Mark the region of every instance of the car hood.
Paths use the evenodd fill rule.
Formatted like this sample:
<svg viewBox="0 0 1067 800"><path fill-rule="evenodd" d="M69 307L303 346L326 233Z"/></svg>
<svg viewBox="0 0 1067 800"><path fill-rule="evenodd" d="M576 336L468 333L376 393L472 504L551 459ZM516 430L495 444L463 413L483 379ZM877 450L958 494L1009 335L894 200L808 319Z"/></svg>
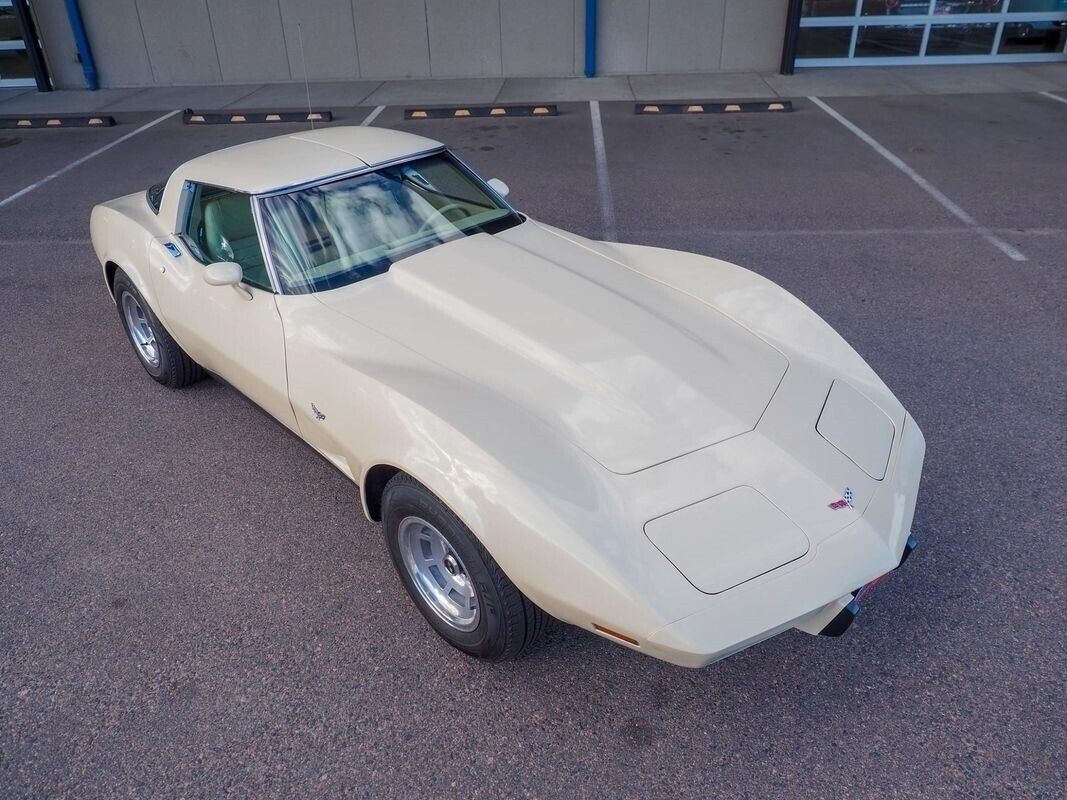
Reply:
<svg viewBox="0 0 1067 800"><path fill-rule="evenodd" d="M519 404L612 472L630 474L754 429L789 365L783 353L714 308L682 292L626 268L595 251L528 223L498 236L476 233L403 259L382 276L317 295L323 303L499 395L501 401Z"/></svg>

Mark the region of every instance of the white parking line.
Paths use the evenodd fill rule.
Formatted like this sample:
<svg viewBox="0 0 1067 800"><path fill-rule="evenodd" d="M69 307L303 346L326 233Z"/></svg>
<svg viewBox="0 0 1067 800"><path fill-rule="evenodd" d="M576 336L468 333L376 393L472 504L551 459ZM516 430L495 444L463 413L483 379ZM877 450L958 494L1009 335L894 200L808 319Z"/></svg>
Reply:
<svg viewBox="0 0 1067 800"><path fill-rule="evenodd" d="M1047 91L1042 91L1038 93L1053 100L1063 103L1067 104L1067 97L1063 97L1052 93Z"/></svg>
<svg viewBox="0 0 1067 800"><path fill-rule="evenodd" d="M360 124L360 126L370 126L378 116L385 110L386 106L384 105L379 105L371 112L368 115Z"/></svg>
<svg viewBox="0 0 1067 800"><path fill-rule="evenodd" d="M30 185L0 201L0 208L4 207L54 179L62 175L114 147L132 138L177 114L181 113L181 109L170 112L134 130L72 162Z"/></svg>
<svg viewBox="0 0 1067 800"><path fill-rule="evenodd" d="M817 97L811 96L808 99L849 130L902 172L953 215L966 225L968 229L984 238L991 244L1014 261L1027 261L1027 257L1012 245L993 234L991 230L980 224L969 214L930 183L918 173L868 134Z"/></svg>
<svg viewBox="0 0 1067 800"><path fill-rule="evenodd" d="M605 241L617 241L616 224L612 191L606 156L604 137L598 100L593 100L589 102L592 124L596 171Z"/></svg>

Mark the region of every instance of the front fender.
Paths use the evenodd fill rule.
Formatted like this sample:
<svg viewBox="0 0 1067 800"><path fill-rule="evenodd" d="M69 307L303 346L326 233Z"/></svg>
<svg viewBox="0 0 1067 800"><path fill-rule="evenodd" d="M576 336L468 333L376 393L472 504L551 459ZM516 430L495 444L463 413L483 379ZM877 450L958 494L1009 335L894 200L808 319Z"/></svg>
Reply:
<svg viewBox="0 0 1067 800"><path fill-rule="evenodd" d="M419 480L465 522L512 580L533 601L554 616L588 629L595 623L642 638L682 613L678 595L695 600L697 595L644 534L616 480L584 454L517 410L501 408L497 399L481 397L472 386L457 386L449 377L423 374L411 376L423 391L433 392L437 400L432 411L414 394L390 390L391 423L380 421L380 431L392 430L373 462L393 464ZM464 404L439 403L443 394L454 391Z"/></svg>
<svg viewBox="0 0 1067 800"><path fill-rule="evenodd" d="M515 403L432 362L379 333L308 298L284 298L291 398L305 437L362 484L370 467L393 464L424 484L470 528L510 578L533 601L554 616L590 630L595 623L641 638L696 607L700 596L646 538L618 479Z"/></svg>

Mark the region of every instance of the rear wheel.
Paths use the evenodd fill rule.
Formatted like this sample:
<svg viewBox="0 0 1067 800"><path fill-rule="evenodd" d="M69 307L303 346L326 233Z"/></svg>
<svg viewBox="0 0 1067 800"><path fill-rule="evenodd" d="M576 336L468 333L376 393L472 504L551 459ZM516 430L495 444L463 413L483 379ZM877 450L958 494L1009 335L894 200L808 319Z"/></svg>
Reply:
<svg viewBox="0 0 1067 800"><path fill-rule="evenodd" d="M520 592L466 526L428 490L409 476L399 473L386 484L383 496L383 518L385 537L396 569L407 591L431 627L450 644L470 655L490 661L506 660L518 656L542 635L548 616Z"/></svg>
<svg viewBox="0 0 1067 800"><path fill-rule="evenodd" d="M203 369L185 353L169 334L123 270L118 270L115 275L113 289L121 322L129 340L143 367L154 380L170 388L180 388L196 382L205 376Z"/></svg>

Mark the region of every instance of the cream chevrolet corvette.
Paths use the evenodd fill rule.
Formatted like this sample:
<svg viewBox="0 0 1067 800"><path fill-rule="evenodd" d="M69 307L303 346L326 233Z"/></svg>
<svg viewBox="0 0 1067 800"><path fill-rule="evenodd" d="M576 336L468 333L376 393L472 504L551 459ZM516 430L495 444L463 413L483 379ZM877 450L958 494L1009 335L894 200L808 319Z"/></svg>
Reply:
<svg viewBox="0 0 1067 800"><path fill-rule="evenodd" d="M385 129L335 127L244 144L192 159L161 185L99 205L90 218L93 245L132 349L152 379L175 389L216 374L263 408L358 484L366 517L382 523L388 550L407 592L433 629L454 647L489 661L517 656L539 636L549 615L673 664L701 667L791 628L836 636L847 629L872 588L916 547L910 531L925 450L923 434L892 393L846 342L800 301L755 273L713 258L655 248L593 241L530 219L507 204L501 180L483 181L437 141Z"/></svg>

